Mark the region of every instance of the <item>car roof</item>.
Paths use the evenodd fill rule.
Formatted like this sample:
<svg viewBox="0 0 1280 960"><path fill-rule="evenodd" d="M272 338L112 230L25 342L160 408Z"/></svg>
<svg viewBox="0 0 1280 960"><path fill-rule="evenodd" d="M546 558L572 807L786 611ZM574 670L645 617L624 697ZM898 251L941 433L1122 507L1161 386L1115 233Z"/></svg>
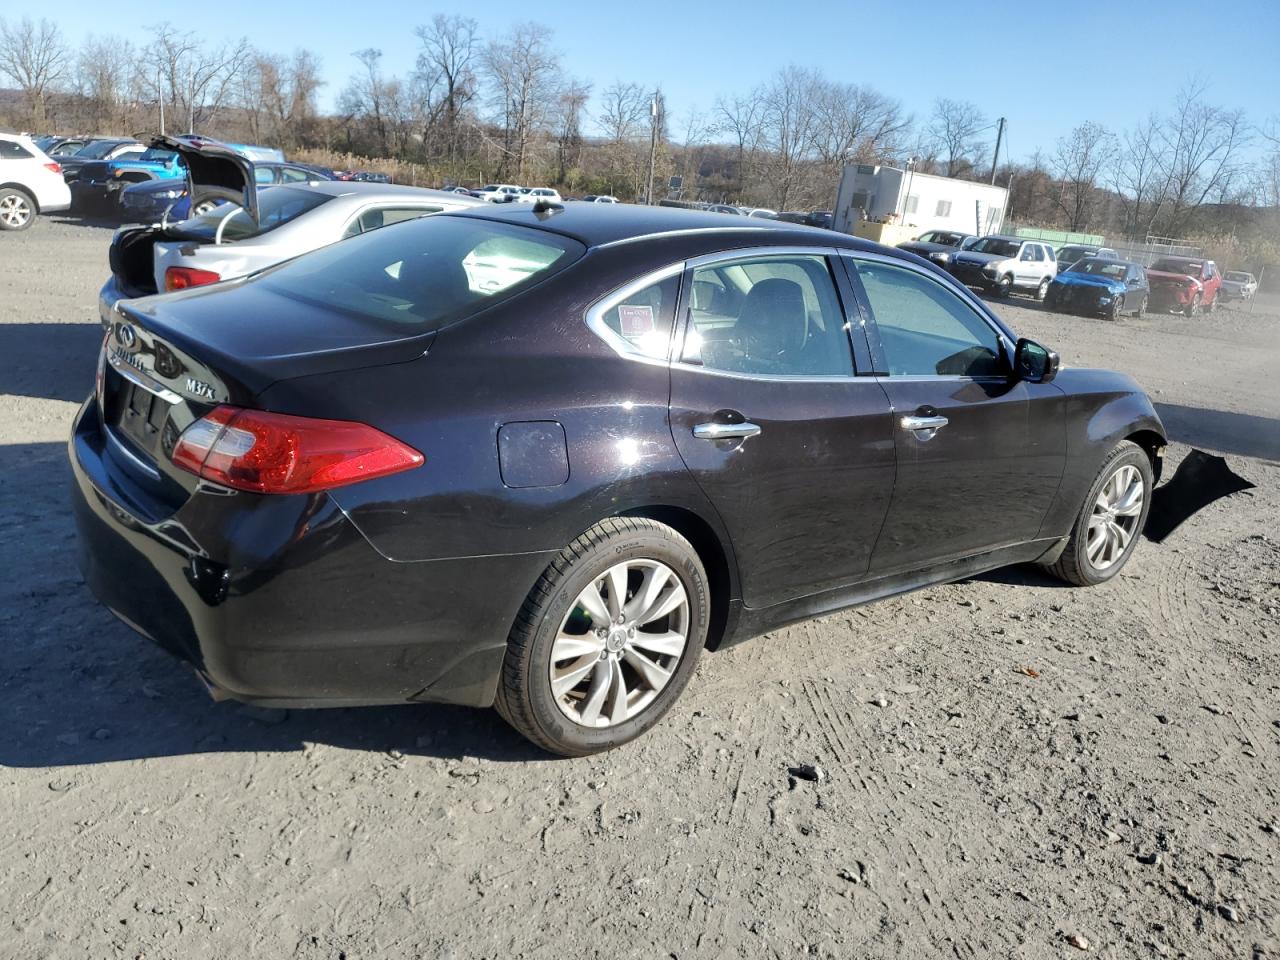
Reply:
<svg viewBox="0 0 1280 960"><path fill-rule="evenodd" d="M553 212L536 212L536 204L522 204L511 206L479 206L459 214L543 229L571 237L590 247L655 238L674 233L699 233L738 235L748 231L758 232L765 243L789 242L809 245L838 246L867 250L880 249L877 245L828 230L786 222L670 207L620 204L567 203Z"/></svg>

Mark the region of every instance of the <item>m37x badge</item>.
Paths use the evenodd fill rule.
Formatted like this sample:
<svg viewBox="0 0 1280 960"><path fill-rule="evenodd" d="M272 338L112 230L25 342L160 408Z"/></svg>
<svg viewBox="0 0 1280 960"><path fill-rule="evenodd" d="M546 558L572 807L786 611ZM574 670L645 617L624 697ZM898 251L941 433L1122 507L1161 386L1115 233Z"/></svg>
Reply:
<svg viewBox="0 0 1280 960"><path fill-rule="evenodd" d="M199 399L214 400L218 399L214 387L210 384L192 377L187 377L185 383L185 392Z"/></svg>

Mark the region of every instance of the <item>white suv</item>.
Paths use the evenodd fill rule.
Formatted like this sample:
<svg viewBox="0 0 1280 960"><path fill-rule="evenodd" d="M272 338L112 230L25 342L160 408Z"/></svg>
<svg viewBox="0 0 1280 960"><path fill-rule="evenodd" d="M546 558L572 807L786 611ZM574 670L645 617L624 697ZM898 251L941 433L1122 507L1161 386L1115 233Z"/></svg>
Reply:
<svg viewBox="0 0 1280 960"><path fill-rule="evenodd" d="M1046 242L1010 236L990 235L980 239L966 250L955 253L946 266L949 272L966 285L980 288L991 293L1006 297L1015 290L1032 291L1037 299L1043 300L1059 268L1052 246Z"/></svg>
<svg viewBox="0 0 1280 960"><path fill-rule="evenodd" d="M30 226L38 214L69 209L71 201L70 191L63 179L60 166L46 155L28 137L0 134L0 230L23 230Z"/></svg>
<svg viewBox="0 0 1280 960"><path fill-rule="evenodd" d="M522 197L523 191L519 186L508 184L491 184L482 187L471 193L477 198L496 203L515 202Z"/></svg>

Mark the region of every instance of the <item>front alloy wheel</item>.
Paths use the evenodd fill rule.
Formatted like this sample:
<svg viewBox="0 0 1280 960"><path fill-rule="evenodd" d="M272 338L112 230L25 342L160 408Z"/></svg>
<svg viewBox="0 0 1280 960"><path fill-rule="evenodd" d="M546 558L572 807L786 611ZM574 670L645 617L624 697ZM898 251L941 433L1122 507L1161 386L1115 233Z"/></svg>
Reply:
<svg viewBox="0 0 1280 960"><path fill-rule="evenodd" d="M1200 311L1201 299L1201 294L1196 293L1187 305L1185 309L1185 315L1189 317L1194 317L1198 315Z"/></svg>
<svg viewBox="0 0 1280 960"><path fill-rule="evenodd" d="M1149 512L1154 479L1151 463L1146 452L1131 441L1122 441L1109 454L1088 494L1061 555L1047 566L1050 572L1067 582L1080 586L1096 585L1110 579L1118 573L1135 549Z"/></svg>
<svg viewBox="0 0 1280 960"><path fill-rule="evenodd" d="M1108 312L1107 319L1114 321L1119 320L1124 310L1124 296L1121 295L1114 298Z"/></svg>
<svg viewBox="0 0 1280 960"><path fill-rule="evenodd" d="M1050 279L1046 277L1041 280L1036 292L1036 299L1039 301L1044 301L1048 292L1051 283Z"/></svg>
<svg viewBox="0 0 1280 960"><path fill-rule="evenodd" d="M698 555L686 539L671 527L645 518L620 517L602 521L567 546L546 570L527 598L510 633L495 706L520 733L548 751L567 756L581 756L618 746L641 735L659 721L686 686L706 639L710 611L707 574Z"/></svg>
<svg viewBox="0 0 1280 960"><path fill-rule="evenodd" d="M35 220L35 211L33 203L29 197L20 191L11 189L0 191L0 229L15 231L26 229Z"/></svg>
<svg viewBox="0 0 1280 960"><path fill-rule="evenodd" d="M1013 285L1013 278L1011 274L1006 274L998 279L996 286L996 294L1003 298L1007 298L1012 295Z"/></svg>

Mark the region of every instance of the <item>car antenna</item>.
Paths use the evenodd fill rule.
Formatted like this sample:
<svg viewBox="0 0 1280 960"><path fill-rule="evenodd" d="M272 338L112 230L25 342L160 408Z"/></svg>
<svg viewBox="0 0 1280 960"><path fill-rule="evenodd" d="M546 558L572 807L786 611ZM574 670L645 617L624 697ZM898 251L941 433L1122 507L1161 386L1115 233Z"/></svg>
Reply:
<svg viewBox="0 0 1280 960"><path fill-rule="evenodd" d="M544 219L564 210L564 205L544 198L539 198L533 205L532 212Z"/></svg>

